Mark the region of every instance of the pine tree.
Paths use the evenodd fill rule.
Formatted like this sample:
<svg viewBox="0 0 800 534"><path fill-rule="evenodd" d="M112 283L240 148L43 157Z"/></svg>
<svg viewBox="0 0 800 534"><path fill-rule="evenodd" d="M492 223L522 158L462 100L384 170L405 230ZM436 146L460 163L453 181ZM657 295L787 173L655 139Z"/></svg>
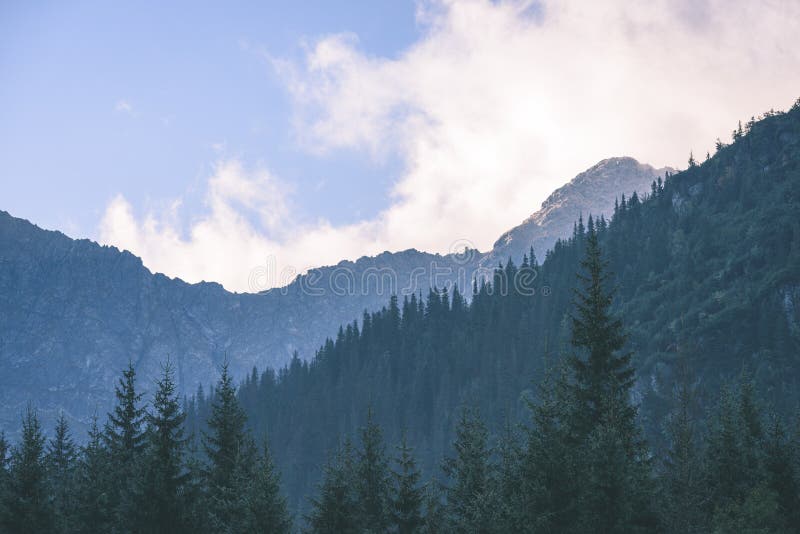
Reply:
<svg viewBox="0 0 800 534"><path fill-rule="evenodd" d="M491 452L488 443L488 433L484 424L476 412L463 408L456 432L456 439L454 443L455 456L446 459L443 468L449 480L446 490L446 510L447 522L451 530L463 532L490 532L492 523L492 467L490 463Z"/></svg>
<svg viewBox="0 0 800 534"><path fill-rule="evenodd" d="M800 532L800 488L798 488L798 475L794 466L793 451L780 418L774 415L766 441L765 454L765 462L767 481L767 486L776 496L778 512L783 528L788 532Z"/></svg>
<svg viewBox="0 0 800 534"><path fill-rule="evenodd" d="M662 482L664 500L661 504L663 523L669 532L682 532L687 534L705 531L703 507L708 500L707 485L702 476L702 460L700 455L695 414L696 406L696 397L689 380L689 376L684 364L680 371L679 381L675 393L676 405L668 418L666 427L668 446L664 459Z"/></svg>
<svg viewBox="0 0 800 534"><path fill-rule="evenodd" d="M56 425L54 437L49 441L46 459L50 492L52 496L56 523L55 527L57 532L72 532L73 524L75 473L77 454L76 447L71 437L65 415L62 410Z"/></svg>
<svg viewBox="0 0 800 534"><path fill-rule="evenodd" d="M397 448L398 455L395 460L398 469L392 472L395 482L392 504L393 511L392 515L396 530L400 534L412 534L418 532L424 524L422 509L425 497L424 486L419 485L421 476L413 456L413 449L408 445L405 432L403 433L400 444Z"/></svg>
<svg viewBox="0 0 800 534"><path fill-rule="evenodd" d="M613 412L615 416L624 426L626 446L631 453L634 443L636 409L630 404L628 397L634 382L634 371L631 365L631 354L623 351L626 339L621 320L612 316L610 311L613 293L605 291L609 276L605 271L607 263L602 257L596 232L592 231L587 236L585 258L581 264L586 274L579 275L579 280L585 284L582 292L576 291L575 306L578 314L572 317L572 332L571 343L579 352L570 359L574 377L575 412L573 416L572 427L578 439L585 437L607 415Z"/></svg>
<svg viewBox="0 0 800 534"><path fill-rule="evenodd" d="M98 427L96 415L89 430L87 443L82 449L77 469L76 509L75 513L78 532L85 534L110 531L113 520L111 501L112 485L118 483L118 480L113 480L111 471L113 464L110 455L104 445L104 437Z"/></svg>
<svg viewBox="0 0 800 534"><path fill-rule="evenodd" d="M360 521L362 528L372 532L384 532L390 524L390 474L381 429L374 420L371 407L368 411L366 426L361 429L361 446L358 452L356 491L360 508Z"/></svg>
<svg viewBox="0 0 800 534"><path fill-rule="evenodd" d="M354 487L356 478L352 447L349 441L347 440L334 458L330 459L324 469L323 479L319 487L318 496L311 499L311 511L307 519L311 532L317 534L353 534L361 531L357 519L359 508Z"/></svg>
<svg viewBox="0 0 800 534"><path fill-rule="evenodd" d="M705 464L709 487L714 500L709 504L711 509L728 507L743 500L750 488L746 465L745 455L742 448L741 437L744 431L740 416L737 396L730 386L726 385L721 389L718 404L711 420L707 439Z"/></svg>
<svg viewBox="0 0 800 534"><path fill-rule="evenodd" d="M245 514L240 496L243 490L242 485L247 479L255 458L254 447L245 430L246 417L236 397L236 391L226 363L223 366L221 376L216 388L211 414L207 422L209 432L204 435L204 449L209 462L206 475L208 496L207 510L212 525L218 529L227 530Z"/></svg>
<svg viewBox="0 0 800 534"><path fill-rule="evenodd" d="M578 277L584 284L583 291L576 291L575 306L578 314L573 316L571 344L577 351L570 360L573 376L573 411L565 421L577 452L580 487L579 505L584 529L593 529L598 532L614 532L653 527L651 474L647 453L636 422L637 411L629 397L634 381L634 371L631 365L631 353L623 351L626 339L621 321L610 314L613 293L605 289L609 278L594 228L590 228L586 238L586 250L582 266L585 272ZM631 198L631 207L639 204L634 193Z"/></svg>
<svg viewBox="0 0 800 534"><path fill-rule="evenodd" d="M144 426L146 418L146 410L141 404L142 394L136 391L136 372L130 361L115 389L116 405L109 415L105 428L105 439L112 463L115 467L118 479L111 489L111 499L117 523L135 528L139 525L139 516L144 510L141 493L142 479L141 461L146 442L146 436Z"/></svg>
<svg viewBox="0 0 800 534"><path fill-rule="evenodd" d="M187 475L184 465L185 439L183 435L183 425L185 416L180 407L174 379L174 370L169 360L162 366L162 375L156 384L156 389L152 404L152 413L147 415L148 429L147 436L148 440L146 452L144 456L144 485L143 490L146 512L146 530L150 532L176 533L183 529L185 516L182 506L181 498Z"/></svg>
<svg viewBox="0 0 800 534"><path fill-rule="evenodd" d="M144 426L146 413L145 408L140 405L142 394L137 393L135 385L136 375L132 362L129 362L128 367L124 372L115 389L115 394L117 402L113 412L109 413L105 439L112 455L115 460L129 466L143 449L145 445L145 439Z"/></svg>
<svg viewBox="0 0 800 534"><path fill-rule="evenodd" d="M265 440L263 446L263 452L259 457L255 472L243 497L246 501L246 508L248 512L246 532L251 533L287 533L291 531L292 523L288 510L285 497L281 494L280 483L280 477L271 458L267 441Z"/></svg>
<svg viewBox="0 0 800 534"><path fill-rule="evenodd" d="M496 504L494 514L497 518L495 525L495 529L500 532L523 532L528 525L524 512L525 502L523 492L524 485L523 474L523 456L517 433L511 422L507 418L504 431L498 442L498 455L499 459L494 494L496 498Z"/></svg>
<svg viewBox="0 0 800 534"><path fill-rule="evenodd" d="M567 367L561 363L556 369L546 368L544 378L540 384L537 402L529 402L533 422L527 432L527 441L523 454L521 469L522 484L521 493L523 517L528 528L534 532L569 532L577 516L578 480L575 464L576 446L570 439L564 422L572 411L571 406L572 397L567 380Z"/></svg>
<svg viewBox="0 0 800 534"><path fill-rule="evenodd" d="M8 530L15 533L32 533L51 532L54 524L53 509L48 497L45 456L45 441L36 412L29 404L22 420L22 432L21 443L12 451L9 491L7 495L5 524Z"/></svg>

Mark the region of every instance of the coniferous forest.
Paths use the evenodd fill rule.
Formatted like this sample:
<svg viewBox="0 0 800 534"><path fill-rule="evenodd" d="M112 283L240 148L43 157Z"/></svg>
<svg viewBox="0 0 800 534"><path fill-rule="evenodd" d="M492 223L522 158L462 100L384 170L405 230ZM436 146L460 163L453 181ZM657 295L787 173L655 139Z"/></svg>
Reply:
<svg viewBox="0 0 800 534"><path fill-rule="evenodd" d="M589 215L541 261L529 253L518 266L510 260L468 288L446 287L390 299L385 308L342 327L308 362L296 357L285 369L256 371L238 386L223 366L218 384L187 399L179 398L168 359L151 398L142 397L132 365L119 377L114 410L95 421L87 438L73 436L64 418L46 436L32 404L24 415L22 438L13 445L0 438L0 525L8 532L650 532L800 532L800 421L797 416L800 342L786 296L800 285L800 105L785 113L771 112L734 130L732 143L717 142L717 153L654 185L647 196L621 197L610 220Z"/></svg>

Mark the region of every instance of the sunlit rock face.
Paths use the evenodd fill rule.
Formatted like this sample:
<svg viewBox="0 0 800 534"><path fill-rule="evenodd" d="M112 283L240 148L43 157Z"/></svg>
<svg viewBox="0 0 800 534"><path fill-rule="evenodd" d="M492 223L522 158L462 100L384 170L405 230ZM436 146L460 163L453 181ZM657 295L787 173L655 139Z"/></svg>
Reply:
<svg viewBox="0 0 800 534"><path fill-rule="evenodd" d="M650 192L652 182L675 170L668 167L658 169L629 157L617 157L604 160L578 175L568 183L555 191L542 203L541 208L516 227L503 234L495 243L492 250L483 260L484 265L491 267L512 258L517 264L532 246L537 257L541 261L546 253L555 243L557 239L571 235L574 224L582 215L585 221L591 213L595 218L603 215L608 219L613 212L614 202L623 195L630 197L635 191L640 196Z"/></svg>

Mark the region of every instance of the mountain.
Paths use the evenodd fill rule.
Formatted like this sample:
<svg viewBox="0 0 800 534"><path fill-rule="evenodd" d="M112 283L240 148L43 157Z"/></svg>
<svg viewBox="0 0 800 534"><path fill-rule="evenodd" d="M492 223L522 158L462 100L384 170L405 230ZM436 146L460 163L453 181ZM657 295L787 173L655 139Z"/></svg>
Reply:
<svg viewBox="0 0 800 534"><path fill-rule="evenodd" d="M73 240L58 232L47 231L0 211L0 428L17 428L19 415L29 400L34 400L48 425L62 408L71 420L86 422L94 410L104 413L113 397L113 385L119 370L132 361L146 389L158 375L161 364L168 356L175 365L181 391L192 393L198 386L212 383L226 357L235 376L244 376L254 367L282 367L295 351L309 358L322 341L342 323L360 315L363 310L379 308L391 292L412 287L411 272L422 289L427 287L426 274L435 268L444 283L463 276L459 255L442 256L410 250L367 258L309 272L286 287L257 294L234 294L213 283L190 284L148 271L134 254L84 240Z"/></svg>
<svg viewBox="0 0 800 534"><path fill-rule="evenodd" d="M397 443L403 434L413 446L425 474L439 473L441 458L450 453L462 405L475 406L496 436L531 420L527 401L535 395L547 368L556 369L561 358L575 353L570 342L574 292L585 255L588 232L595 228L610 274L606 287L616 289L611 311L622 320L628 335L626 348L637 371L633 395L652 450L663 450L665 421L677 386L688 383L698 392L699 410L711 409L702 400L717 398L722 385L750 376L769 411L794 416L800 399L800 135L800 102L787 113L771 113L736 134L732 145L719 145L717 153L701 165L693 164L643 196L633 195L617 206L608 220L587 217L568 238L557 241L540 266L504 264L470 301L453 292L429 292L423 300L394 301L328 340L311 363L297 359L279 373L269 370L246 379L239 392L255 435L267 434L293 507L303 508L321 474L321 466L345 436L353 436L365 425L367 413L383 428L387 443ZM202 397L189 404L189 428L202 429L210 399Z"/></svg>
<svg viewBox="0 0 800 534"><path fill-rule="evenodd" d="M484 255L472 249L457 254L439 255L410 250L362 258L312 270L287 286L256 294L233 294L214 283L191 284L150 272L135 255L86 240L73 240L59 232L43 230L28 222L0 211L0 428L17 429L20 414L29 400L35 401L48 428L61 408L80 428L96 410L103 416L112 398L115 378L130 359L136 368L143 388L148 388L159 373L161 364L168 356L176 366L179 390L189 394L214 382L222 362L229 358L232 375L244 378L254 366L280 368L296 353L309 360L327 336L335 334L339 326L385 305L390 294L409 295L435 286L469 287L475 270L491 261L519 260L531 243L540 245L568 235L579 213L610 211L617 196L645 189L660 172L626 157L603 161L554 193L540 212L508 234L515 236Z"/></svg>
<svg viewBox="0 0 800 534"><path fill-rule="evenodd" d="M547 251L551 249L557 240L571 234L574 225L581 216L591 215L610 217L615 202L623 195L630 196L634 191L641 195L651 191L651 184L658 179L665 179L667 174L676 172L670 166L658 169L629 157L615 157L603 160L575 177L569 182L555 191L542 203L541 208L516 227L506 232L495 242L491 251L482 260L481 265L493 267L511 257L518 263L532 246L537 257L543 259Z"/></svg>

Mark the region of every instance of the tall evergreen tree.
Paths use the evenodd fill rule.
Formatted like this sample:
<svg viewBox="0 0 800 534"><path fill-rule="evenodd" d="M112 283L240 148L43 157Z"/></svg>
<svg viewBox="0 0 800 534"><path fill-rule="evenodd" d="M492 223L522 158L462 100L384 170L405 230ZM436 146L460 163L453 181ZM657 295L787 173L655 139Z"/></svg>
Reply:
<svg viewBox="0 0 800 534"><path fill-rule="evenodd" d="M787 436L782 422L779 417L774 416L766 436L765 451L765 463L767 482L767 487L775 494L781 525L788 532L800 532L800 488L798 488L798 475L794 462L792 445Z"/></svg>
<svg viewBox="0 0 800 534"><path fill-rule="evenodd" d="M114 479L112 471L115 465L112 461L104 443L104 437L97 424L97 417L95 416L89 431L87 443L82 449L77 468L76 515L77 532L88 534L111 531L114 518L111 501L112 486L120 482Z"/></svg>
<svg viewBox="0 0 800 534"><path fill-rule="evenodd" d="M448 527L453 531L482 533L491 531L493 522L492 511L492 466L489 461L491 453L488 442L488 431L476 411L463 408L456 432L456 439L453 445L455 452L454 456L446 459L443 468L449 480L446 490L446 511Z"/></svg>
<svg viewBox="0 0 800 534"><path fill-rule="evenodd" d="M578 439L586 437L603 418L613 413L618 420L626 426L624 439L630 451L633 446L636 410L629 402L630 390L634 382L634 371L631 365L631 354L623 350L626 339L621 320L612 316L610 309L614 294L606 288L610 275L606 272L607 262L602 257L596 232L592 229L587 235L585 257L581 263L584 273L577 275L584 286L582 291L576 290L575 301L576 315L572 316L572 333L571 342L577 351L570 360L574 377L575 412L572 416L572 427Z"/></svg>
<svg viewBox="0 0 800 534"><path fill-rule="evenodd" d="M565 421L571 411L571 397L567 378L567 368L563 364L555 369L547 368L539 389L537 402L530 402L529 406L532 414L532 423L527 433L527 441L523 454L521 469L522 481L521 497L523 517L528 529L534 532L569 532L577 516L578 477L575 464L577 448L569 438Z"/></svg>
<svg viewBox="0 0 800 534"><path fill-rule="evenodd" d="M48 496L45 456L45 441L36 412L29 404L22 420L22 433L21 442L12 452L9 491L7 495L5 525L9 532L18 533L32 533L51 532L54 525L53 508Z"/></svg>
<svg viewBox="0 0 800 534"><path fill-rule="evenodd" d="M396 458L397 470L393 471L393 475L395 483L392 504L392 515L395 528L399 534L411 534L419 532L424 524L424 519L422 512L425 495L425 488L420 483L421 474L418 469L413 454L413 449L408 445L405 433L403 433L400 444L397 448L398 454Z"/></svg>
<svg viewBox="0 0 800 534"><path fill-rule="evenodd" d="M636 421L637 412L630 395L634 382L634 370L631 365L631 353L624 351L626 338L621 320L612 316L610 309L614 293L605 288L609 282L607 262L603 259L594 225L590 224L586 239L586 250L579 279L584 283L583 291L576 291L575 305L577 314L572 317L572 331L571 344L577 351L571 358L573 393L572 412L566 421L569 433L579 452L577 457L581 487L579 500L583 529L592 529L597 532L621 532L653 528L651 475L647 452ZM634 206L636 198L635 193L630 200Z"/></svg>
<svg viewBox="0 0 800 534"><path fill-rule="evenodd" d="M146 410L141 404L142 394L136 392L136 373L133 365L130 361L115 389L116 405L112 412L108 414L108 422L106 426L105 438L111 453L116 461L121 462L126 465L130 465L140 452L144 449L146 437L144 431L144 426L146 418Z"/></svg>
<svg viewBox="0 0 800 534"><path fill-rule="evenodd" d="M251 533L278 534L291 532L292 521L288 511L285 497L281 494L280 483L280 477L271 458L267 441L265 440L263 445L262 452L259 456L255 471L243 496L246 501L247 519L246 532Z"/></svg>
<svg viewBox="0 0 800 534"><path fill-rule="evenodd" d="M55 528L57 532L71 532L73 528L75 473L77 454L76 446L70 434L67 421L63 411L59 414L53 438L49 440L46 458L49 485L49 489L54 507L55 519Z"/></svg>
<svg viewBox="0 0 800 534"><path fill-rule="evenodd" d="M359 517L362 528L370 532L385 532L390 523L390 474L381 429L374 420L371 407L369 408L366 426L361 429L361 446L358 452L357 475L357 481L356 488L360 511Z"/></svg>
<svg viewBox="0 0 800 534"><path fill-rule="evenodd" d="M150 532L176 533L183 530L185 522L185 514L182 508L182 493L187 474L184 464L185 440L183 433L183 426L185 415L181 409L174 379L174 369L168 359L162 368L162 375L156 384L156 389L152 403L152 413L147 415L148 429L148 440L144 463L144 486L143 490L146 512L146 530Z"/></svg>
<svg viewBox="0 0 800 534"><path fill-rule="evenodd" d="M319 534L353 534L361 531L358 522L359 507L354 486L356 478L352 446L347 439L335 457L330 459L324 469L323 478L319 488L317 496L311 499L311 512L307 518L307 522L312 533Z"/></svg>
<svg viewBox="0 0 800 534"><path fill-rule="evenodd" d="M136 391L136 375L133 363L129 362L115 388L116 404L112 412L108 414L108 420L105 427L105 437L107 448L116 471L117 481L111 487L111 500L117 523L136 530L141 526L139 517L144 511L141 490L143 473L141 469L142 454L146 444L145 424L146 420L146 409L141 403L142 394Z"/></svg>
<svg viewBox="0 0 800 534"><path fill-rule="evenodd" d="M204 435L204 448L209 463L206 476L207 480L208 502L207 511L214 529L229 530L245 513L241 494L255 459L255 448L245 429L246 417L237 399L235 387L226 362L222 368L221 376L216 388L211 414L207 422L208 433Z"/></svg>
<svg viewBox="0 0 800 534"><path fill-rule="evenodd" d="M675 406L667 420L666 431L668 448L664 457L661 481L663 496L661 507L662 522L669 532L680 532L688 534L707 531L703 509L708 500L708 485L703 478L702 460L699 448L699 438L695 413L697 409L695 392L684 364L681 370L675 393Z"/></svg>

